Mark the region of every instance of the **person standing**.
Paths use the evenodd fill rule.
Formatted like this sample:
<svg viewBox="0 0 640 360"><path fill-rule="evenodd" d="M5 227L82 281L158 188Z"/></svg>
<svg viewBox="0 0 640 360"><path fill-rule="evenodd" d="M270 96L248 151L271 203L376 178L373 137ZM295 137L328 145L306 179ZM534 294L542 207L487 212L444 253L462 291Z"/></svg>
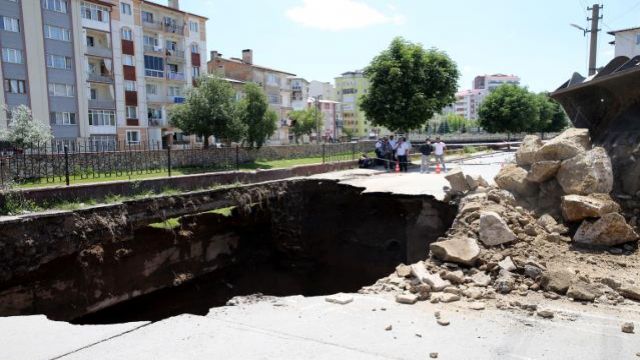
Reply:
<svg viewBox="0 0 640 360"><path fill-rule="evenodd" d="M389 145L391 146L392 152L392 159L396 159L397 141L395 140L393 135L392 134L389 138Z"/></svg>
<svg viewBox="0 0 640 360"><path fill-rule="evenodd" d="M397 157L399 163L400 171L407 172L408 168L408 156L410 151L409 144L405 138L400 138L397 147L396 151Z"/></svg>
<svg viewBox="0 0 640 360"><path fill-rule="evenodd" d="M444 159L446 151L446 144L440 139L441 138L437 136L436 141L433 145L435 158L436 162L441 164L444 172L448 171L446 169L445 159Z"/></svg>
<svg viewBox="0 0 640 360"><path fill-rule="evenodd" d="M382 156L383 139L381 138L377 140L377 141L375 144L376 164L377 166L382 165L383 165Z"/></svg>
<svg viewBox="0 0 640 360"><path fill-rule="evenodd" d="M393 163L393 150L388 139L385 138L382 149L385 168L388 172L392 169Z"/></svg>
<svg viewBox="0 0 640 360"><path fill-rule="evenodd" d="M431 155L433 150L430 139L426 139L424 144L420 146L419 150L421 154L421 165L420 172L424 174L425 173L430 173L429 164Z"/></svg>

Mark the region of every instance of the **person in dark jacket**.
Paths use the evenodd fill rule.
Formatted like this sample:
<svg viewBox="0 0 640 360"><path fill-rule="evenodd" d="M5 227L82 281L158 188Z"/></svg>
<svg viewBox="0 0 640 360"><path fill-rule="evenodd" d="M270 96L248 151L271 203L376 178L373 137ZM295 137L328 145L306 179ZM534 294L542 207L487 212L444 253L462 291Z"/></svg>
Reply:
<svg viewBox="0 0 640 360"><path fill-rule="evenodd" d="M419 150L421 153L421 163L420 172L424 174L425 173L430 173L430 168L429 170L430 163L430 159L433 149L430 139L427 139L424 144L420 146Z"/></svg>

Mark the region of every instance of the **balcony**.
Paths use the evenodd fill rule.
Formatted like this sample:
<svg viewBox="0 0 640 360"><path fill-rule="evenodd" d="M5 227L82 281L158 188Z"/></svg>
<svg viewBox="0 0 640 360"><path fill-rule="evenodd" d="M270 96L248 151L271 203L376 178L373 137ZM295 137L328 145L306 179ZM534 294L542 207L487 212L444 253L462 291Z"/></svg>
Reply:
<svg viewBox="0 0 640 360"><path fill-rule="evenodd" d="M144 52L156 55L160 54L164 55L164 50L161 46L144 45Z"/></svg>
<svg viewBox="0 0 640 360"><path fill-rule="evenodd" d="M148 121L148 126L151 127L166 127L167 123L166 122L163 118L149 118Z"/></svg>
<svg viewBox="0 0 640 360"><path fill-rule="evenodd" d="M86 54L91 56L107 58L112 58L112 49L107 47L97 46L87 46Z"/></svg>
<svg viewBox="0 0 640 360"><path fill-rule="evenodd" d="M179 81L185 81L185 77L184 73L174 72L167 72L167 74L166 75L168 80Z"/></svg>
<svg viewBox="0 0 640 360"><path fill-rule="evenodd" d="M91 82L95 82L113 84L114 80L112 75L107 74L89 73L87 75L87 80Z"/></svg>
<svg viewBox="0 0 640 360"><path fill-rule="evenodd" d="M144 28L152 29L157 30L161 30L163 27L163 23L158 21L156 21L150 22L142 20L144 21L142 23Z"/></svg>
<svg viewBox="0 0 640 360"><path fill-rule="evenodd" d="M184 96L169 96L168 99L170 103L179 104L180 104L184 103L186 99L185 98Z"/></svg>
<svg viewBox="0 0 640 360"><path fill-rule="evenodd" d="M185 62L185 52L182 50L173 50L167 49L167 59L168 61L179 62Z"/></svg>
<svg viewBox="0 0 640 360"><path fill-rule="evenodd" d="M90 99L88 103L89 108L92 109L116 109L115 100L104 100Z"/></svg>
<svg viewBox="0 0 640 360"><path fill-rule="evenodd" d="M162 27L165 32L180 35L184 35L184 28L183 24L172 24L164 23Z"/></svg>

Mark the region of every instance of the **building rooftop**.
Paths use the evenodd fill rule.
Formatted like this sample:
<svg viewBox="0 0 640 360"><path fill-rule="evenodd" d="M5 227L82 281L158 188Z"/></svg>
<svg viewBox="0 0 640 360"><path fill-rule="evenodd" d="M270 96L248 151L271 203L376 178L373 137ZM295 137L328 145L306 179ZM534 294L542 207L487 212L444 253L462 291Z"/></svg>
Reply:
<svg viewBox="0 0 640 360"><path fill-rule="evenodd" d="M607 32L607 34L616 36L614 35L617 33L631 31L640 31L640 27L630 27L632 28L627 28L618 30L614 30Z"/></svg>
<svg viewBox="0 0 640 360"><path fill-rule="evenodd" d="M153 1L147 0L143 0L143 3L147 5L156 6L164 9L167 10L173 11L192 16L198 17L203 19L208 20L208 18L200 15L187 12L186 12L182 10L170 7L166 5L160 4Z"/></svg>
<svg viewBox="0 0 640 360"><path fill-rule="evenodd" d="M348 76L363 75L363 71L361 70L357 70L353 71L349 71L341 74L341 76Z"/></svg>
<svg viewBox="0 0 640 360"><path fill-rule="evenodd" d="M271 68L258 65L254 64L250 64L242 61L242 59L236 58L235 57L229 58L218 57L216 60L226 61L231 62L243 64L267 71L276 72L283 74L289 75L294 77L298 75L291 73L284 71Z"/></svg>

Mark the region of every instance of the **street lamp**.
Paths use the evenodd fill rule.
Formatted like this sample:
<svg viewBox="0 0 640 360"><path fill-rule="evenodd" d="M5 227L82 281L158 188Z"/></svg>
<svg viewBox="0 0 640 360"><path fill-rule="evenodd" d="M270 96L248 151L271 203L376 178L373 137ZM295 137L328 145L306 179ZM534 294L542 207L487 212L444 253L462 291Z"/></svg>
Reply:
<svg viewBox="0 0 640 360"><path fill-rule="evenodd" d="M572 24L569 24L570 26L580 30L583 31L583 36L587 36L586 35L589 31L586 29L576 24L570 23Z"/></svg>

